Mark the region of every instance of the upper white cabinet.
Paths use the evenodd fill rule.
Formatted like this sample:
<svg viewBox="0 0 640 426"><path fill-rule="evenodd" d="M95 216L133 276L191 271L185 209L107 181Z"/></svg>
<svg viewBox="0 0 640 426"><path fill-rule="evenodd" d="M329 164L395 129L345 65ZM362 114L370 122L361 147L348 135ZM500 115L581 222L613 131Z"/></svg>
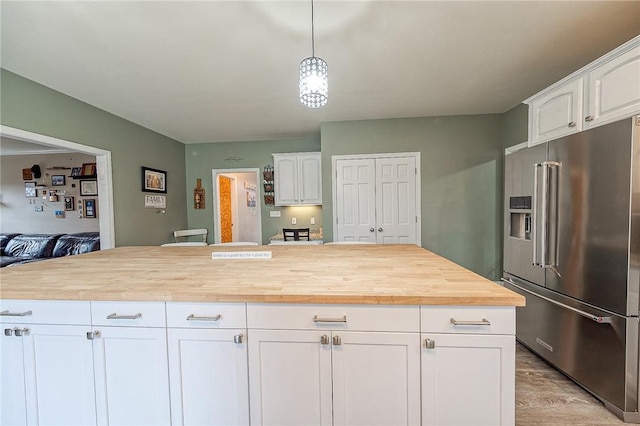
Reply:
<svg viewBox="0 0 640 426"><path fill-rule="evenodd" d="M274 171L275 205L280 206L303 205L322 205L321 153L317 152L312 152L308 153L299 153L273 154L274 160Z"/></svg>
<svg viewBox="0 0 640 426"><path fill-rule="evenodd" d="M630 116L640 112L640 45L627 52L601 65L589 72L586 78L587 102L585 106L585 129L611 122L617 119Z"/></svg>
<svg viewBox="0 0 640 426"><path fill-rule="evenodd" d="M525 101L529 106L529 146L534 145L631 116L640 113L640 35L621 46Z"/></svg>

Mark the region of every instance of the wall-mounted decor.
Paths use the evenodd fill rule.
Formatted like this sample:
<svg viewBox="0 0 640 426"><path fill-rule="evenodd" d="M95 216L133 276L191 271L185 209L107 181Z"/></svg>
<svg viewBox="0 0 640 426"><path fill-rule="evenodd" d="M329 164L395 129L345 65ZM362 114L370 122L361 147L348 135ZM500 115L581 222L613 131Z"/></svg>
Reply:
<svg viewBox="0 0 640 426"><path fill-rule="evenodd" d="M25 197L35 197L37 196L36 183L34 182L26 182L25 185Z"/></svg>
<svg viewBox="0 0 640 426"><path fill-rule="evenodd" d="M97 195L98 191L97 185L97 181L95 180L84 180L80 181L80 195L83 196L88 196Z"/></svg>
<svg viewBox="0 0 640 426"><path fill-rule="evenodd" d="M145 195L145 208L166 208L166 196L162 195Z"/></svg>
<svg viewBox="0 0 640 426"><path fill-rule="evenodd" d="M82 175L82 167L73 167L71 170L71 177L81 177Z"/></svg>
<svg viewBox="0 0 640 426"><path fill-rule="evenodd" d="M52 175L51 178L51 185L54 186L65 186L66 182L65 177L64 175Z"/></svg>
<svg viewBox="0 0 640 426"><path fill-rule="evenodd" d="M33 175L30 168L23 168L22 171L22 179L25 180L31 180L33 179Z"/></svg>
<svg viewBox="0 0 640 426"><path fill-rule="evenodd" d="M167 193L167 186L167 172L160 170L144 167L142 167L142 192L150 192Z"/></svg>
<svg viewBox="0 0 640 426"><path fill-rule="evenodd" d="M256 207L256 193L253 191L247 191L247 207Z"/></svg>
<svg viewBox="0 0 640 426"><path fill-rule="evenodd" d="M75 210L74 196L67 196L65 197L64 198L64 210L67 211L71 211Z"/></svg>
<svg viewBox="0 0 640 426"><path fill-rule="evenodd" d="M64 211L60 210L55 210L55 218L57 219L61 219L65 218L65 214Z"/></svg>
<svg viewBox="0 0 640 426"><path fill-rule="evenodd" d="M86 218L96 218L96 200L94 199L84 199L83 201L82 199L83 205L83 212L84 212L83 216Z"/></svg>
<svg viewBox="0 0 640 426"><path fill-rule="evenodd" d="M273 166L267 164L263 171L263 179L264 195L264 199L265 205L274 205L274 175Z"/></svg>
<svg viewBox="0 0 640 426"><path fill-rule="evenodd" d="M82 171L81 176L96 176L96 163L84 163L82 166Z"/></svg>
<svg viewBox="0 0 640 426"><path fill-rule="evenodd" d="M58 202L58 196L56 192L57 191L51 190L48 193L48 200L51 202Z"/></svg>
<svg viewBox="0 0 640 426"><path fill-rule="evenodd" d="M194 189L194 209L204 209L205 207L205 190L202 186L201 183L201 179L197 179L196 187Z"/></svg>

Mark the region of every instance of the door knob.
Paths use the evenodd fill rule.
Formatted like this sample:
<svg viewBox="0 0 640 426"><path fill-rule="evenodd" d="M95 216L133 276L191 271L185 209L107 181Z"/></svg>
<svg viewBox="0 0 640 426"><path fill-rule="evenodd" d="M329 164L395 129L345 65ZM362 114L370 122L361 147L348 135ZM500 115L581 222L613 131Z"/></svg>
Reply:
<svg viewBox="0 0 640 426"><path fill-rule="evenodd" d="M382 232L383 230L383 229L381 226L379 229L378 227L378 232Z"/></svg>
<svg viewBox="0 0 640 426"><path fill-rule="evenodd" d="M370 232L374 232L376 230L373 228L374 227L370 228Z"/></svg>

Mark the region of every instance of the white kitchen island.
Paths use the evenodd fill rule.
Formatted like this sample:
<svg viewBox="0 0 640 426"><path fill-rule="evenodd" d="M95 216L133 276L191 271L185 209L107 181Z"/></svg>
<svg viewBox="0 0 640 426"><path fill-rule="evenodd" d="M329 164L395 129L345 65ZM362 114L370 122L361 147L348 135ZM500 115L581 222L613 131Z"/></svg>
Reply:
<svg viewBox="0 0 640 426"><path fill-rule="evenodd" d="M127 247L3 269L1 291L2 424L272 424L370 425L513 424L515 420L515 307L524 304L524 298L426 250L413 246L247 246L243 251L272 251L272 259L211 260L211 251L238 251L233 248L193 247Z"/></svg>

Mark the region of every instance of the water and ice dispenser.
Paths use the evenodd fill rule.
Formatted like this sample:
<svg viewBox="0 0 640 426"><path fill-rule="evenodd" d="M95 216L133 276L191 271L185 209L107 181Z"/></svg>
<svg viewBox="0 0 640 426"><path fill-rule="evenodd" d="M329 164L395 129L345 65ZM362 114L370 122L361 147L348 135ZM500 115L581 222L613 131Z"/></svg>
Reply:
<svg viewBox="0 0 640 426"><path fill-rule="evenodd" d="M509 233L510 237L526 240L531 240L532 224L532 213L531 209L532 205L532 196L516 196L509 198L510 232Z"/></svg>

